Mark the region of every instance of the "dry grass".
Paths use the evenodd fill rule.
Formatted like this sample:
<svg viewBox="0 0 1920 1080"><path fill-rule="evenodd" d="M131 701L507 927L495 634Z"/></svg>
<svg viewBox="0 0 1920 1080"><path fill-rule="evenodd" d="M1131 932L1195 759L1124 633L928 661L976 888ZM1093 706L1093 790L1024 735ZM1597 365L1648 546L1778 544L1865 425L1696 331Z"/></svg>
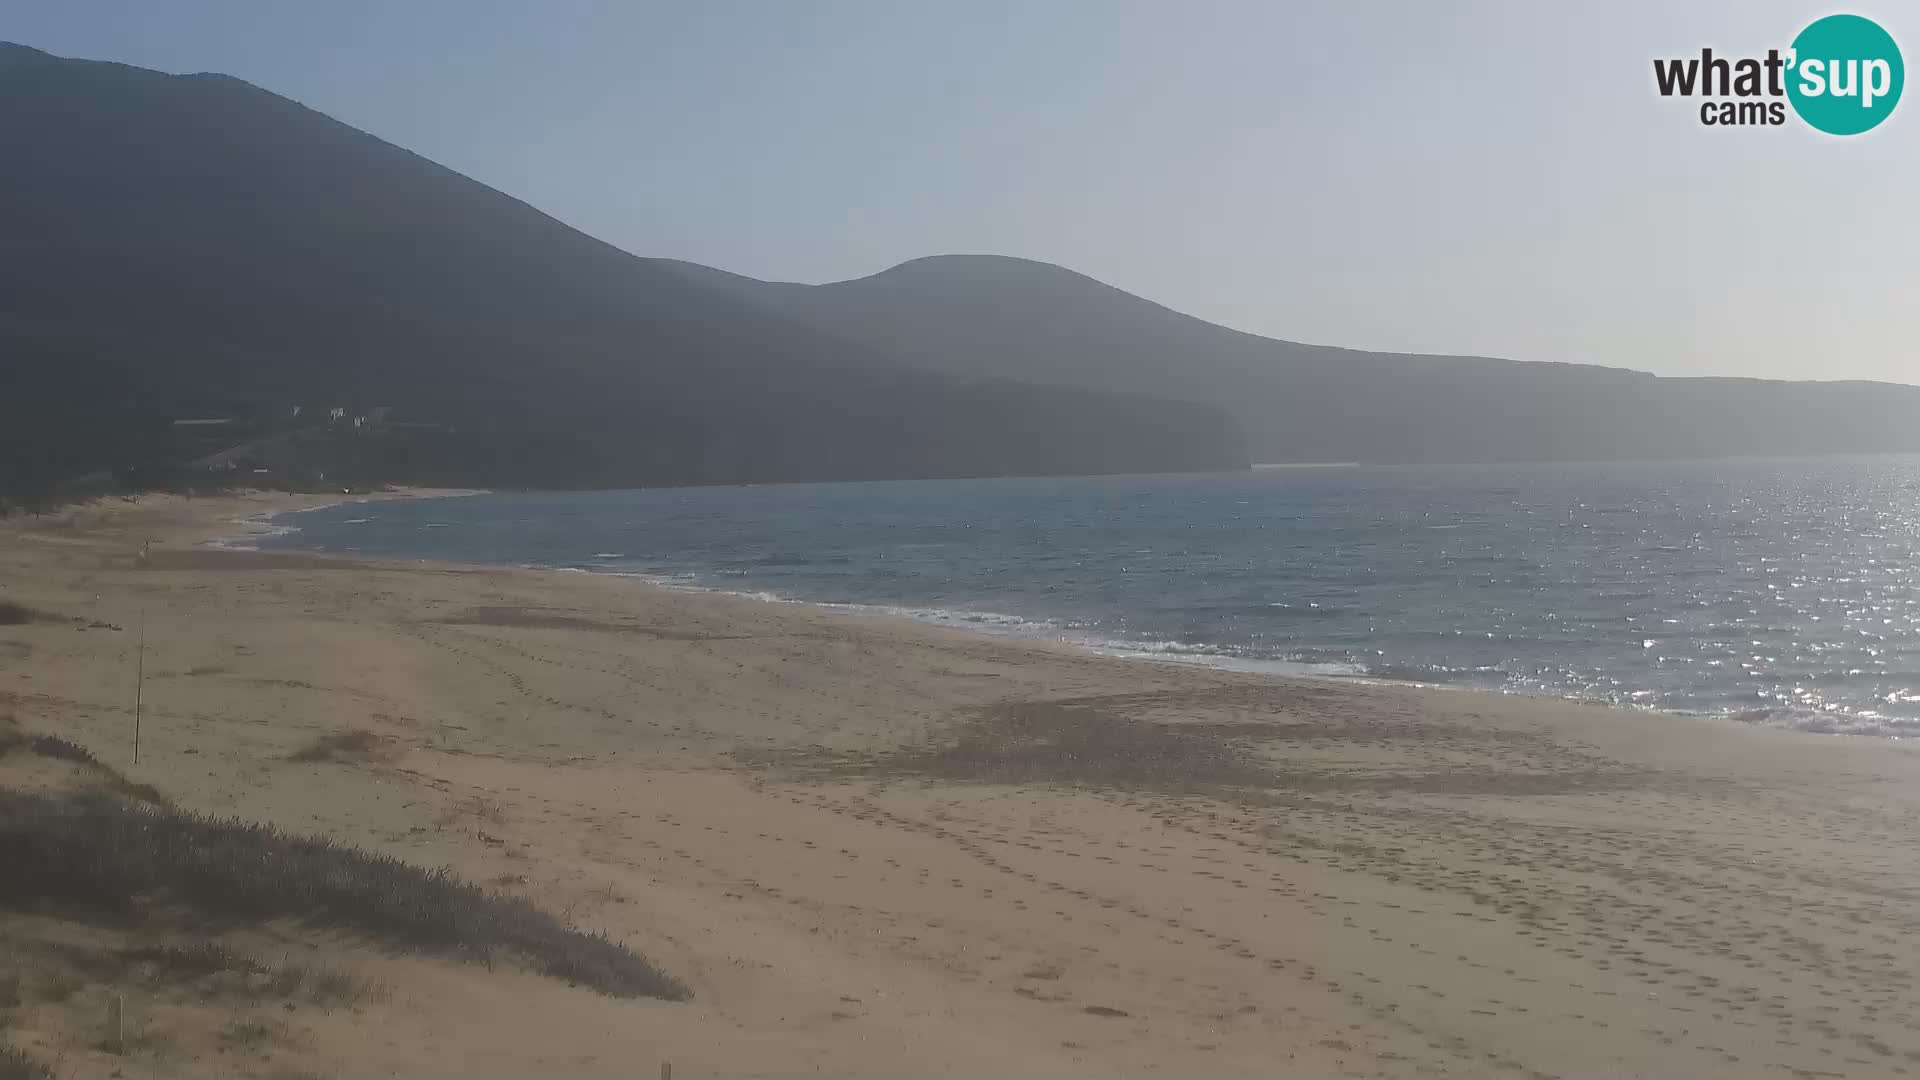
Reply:
<svg viewBox="0 0 1920 1080"><path fill-rule="evenodd" d="M183 991L189 1000L204 1002L223 1000L250 1004L273 1000L330 1008L350 1007L386 997L385 985L342 969L285 959L270 965L213 941L179 945L143 945L119 947L49 941L22 934L0 936L9 958L22 966L0 978L0 1003L8 1008L66 1000L81 985L137 986L148 992L170 989Z"/></svg>
<svg viewBox="0 0 1920 1080"><path fill-rule="evenodd" d="M281 1026L250 1019L231 1021L221 1032L222 1041L233 1047L250 1048L272 1041L281 1030Z"/></svg>
<svg viewBox="0 0 1920 1080"><path fill-rule="evenodd" d="M1184 731L1180 725L1151 722L1076 703L1024 702L989 708L975 715L951 743L909 748L863 760L837 763L834 770L1001 784L1055 783L1086 787L1208 792L1226 788L1262 788L1274 782L1272 771L1240 741Z"/></svg>
<svg viewBox="0 0 1920 1080"><path fill-rule="evenodd" d="M218 972L264 970L251 961L213 941L183 946L150 946L121 950L117 955L130 963L150 966L156 973L186 978L200 977Z"/></svg>
<svg viewBox="0 0 1920 1080"><path fill-rule="evenodd" d="M29 1056L25 1052L4 1043L0 1043L0 1080L53 1080L54 1074L50 1068Z"/></svg>
<svg viewBox="0 0 1920 1080"><path fill-rule="evenodd" d="M53 1080L54 1074L49 1067L0 1037L0 1080ZM4 1036L8 1014L23 1003L19 973L10 971L0 978L0 1011L0 1031L0 1036Z"/></svg>
<svg viewBox="0 0 1920 1080"><path fill-rule="evenodd" d="M447 824L469 817L498 827L505 827L508 822L506 804L500 799L475 795L462 800L453 805L443 819Z"/></svg>
<svg viewBox="0 0 1920 1080"><path fill-rule="evenodd" d="M79 765L96 777L104 788L118 795L155 806L164 807L169 803L153 785L133 782L99 759L84 747L56 736L24 734L13 727L10 714L0 715L0 757L19 752L29 753L44 758L64 761Z"/></svg>
<svg viewBox="0 0 1920 1080"><path fill-rule="evenodd" d="M12 601L0 600L0 625L24 625L29 623L62 621L58 616Z"/></svg>
<svg viewBox="0 0 1920 1080"><path fill-rule="evenodd" d="M927 742L880 752L840 754L809 750L795 754L737 755L743 760L789 765L802 778L899 777L1001 785L1055 784L1091 789L1194 795L1258 805L1278 805L1307 792L1548 795L1637 789L1655 780L1656 771L1590 755L1558 753L1551 765L1513 759L1532 737L1515 733L1488 733L1433 724L1390 723L1367 718L1305 719L1287 712L1272 718L1205 723L1154 718L1158 695L1118 695L1067 700L1008 702L965 713L954 727ZM1415 737L1453 744L1463 763L1436 767L1329 770L1295 758L1318 745L1384 744Z"/></svg>
<svg viewBox="0 0 1920 1080"><path fill-rule="evenodd" d="M379 736L363 729L351 729L323 736L289 756L289 760L309 763L331 761L364 761L376 755L386 741Z"/></svg>
<svg viewBox="0 0 1920 1080"><path fill-rule="evenodd" d="M398 945L489 963L496 951L520 957L537 971L614 996L683 999L691 995L685 986L621 944L570 928L525 900L484 890L441 869L425 870L389 857L261 826L140 807L98 796L57 798L0 791L0 907L136 922L168 908L204 922L246 925L281 919L359 931Z"/></svg>
<svg viewBox="0 0 1920 1080"><path fill-rule="evenodd" d="M320 1007L348 1007L385 996L385 988L379 983L344 970L295 962L289 959L272 966L232 950L214 941L181 946L150 946L119 950L114 956L128 965L141 981L151 984L191 982L200 986L204 996L228 996L256 1001L261 998L296 1000Z"/></svg>

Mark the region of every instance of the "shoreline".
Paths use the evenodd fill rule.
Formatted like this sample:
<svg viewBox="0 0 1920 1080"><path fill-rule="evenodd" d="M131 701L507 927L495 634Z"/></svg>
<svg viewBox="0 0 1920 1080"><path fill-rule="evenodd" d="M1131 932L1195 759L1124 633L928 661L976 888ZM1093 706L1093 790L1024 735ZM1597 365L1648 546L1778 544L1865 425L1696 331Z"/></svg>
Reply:
<svg viewBox="0 0 1920 1080"><path fill-rule="evenodd" d="M303 505L265 509L230 522L240 531L210 537L200 541L201 545L212 549L244 551L256 550L259 539L298 531L297 526L276 526L272 520L283 516L313 512L343 505L404 500L429 500L461 498L491 493L482 489L389 488L378 491L336 496L296 495L290 493L248 492L241 496L268 497L284 494L284 498L303 500ZM310 498L320 500L307 503Z"/></svg>
<svg viewBox="0 0 1920 1080"><path fill-rule="evenodd" d="M683 1075L1388 1076L1887 1075L1918 1066L1920 862L1909 824L1920 811L1920 747L1777 731L1743 739L1671 716L1502 695L1256 675L1090 655L1067 646L553 571L199 548L245 512L301 504L286 497L136 502L0 530L0 595L45 617L0 628L0 699L24 732L66 739L187 811L321 836L499 890L629 946L693 989L690 1002L614 1001L556 980L300 936L298 927L249 928L271 957L308 950L386 989L351 1009L248 1012L249 1004L135 1002L160 1036L128 1059L98 1051L99 987L13 1011L9 1040L85 1074L204 1075L211 1053L239 1074L628 1075L666 1059ZM145 726L139 763L130 756L136 619L144 619ZM23 919L0 908L0 932L57 946L44 911ZM268 1036L242 1047L220 1039L221 1025L269 1020Z"/></svg>
<svg viewBox="0 0 1920 1080"><path fill-rule="evenodd" d="M1744 719L1741 711L1689 711L1567 695L1382 676L1359 670L1350 673L1324 670L1349 664L1244 658L1202 651L1154 650L1146 643L1074 634L1050 618L1041 620L997 612L790 597L767 590L740 590L653 574L519 563L466 563L417 555L414 560L446 565L504 568L545 573L566 573L637 582L664 591L717 596L757 603L795 605L829 615L900 620L999 640L1064 646L1095 657L1243 674L1259 677L1347 685L1394 687L1547 702L1652 715L1684 722L1704 722L1730 730L1874 740L1911 746L1917 736L1878 731L1833 730L1804 724L1798 716L1781 721ZM407 499L428 500L490 494L485 491L414 489L395 489L389 493L264 512L255 516L265 525L273 518L353 503ZM333 558L381 561L381 557L297 547L299 552ZM204 544L224 550L258 550L215 537ZM253 539L299 532L297 525L246 535ZM995 629L1005 624L1019 624L1013 629Z"/></svg>

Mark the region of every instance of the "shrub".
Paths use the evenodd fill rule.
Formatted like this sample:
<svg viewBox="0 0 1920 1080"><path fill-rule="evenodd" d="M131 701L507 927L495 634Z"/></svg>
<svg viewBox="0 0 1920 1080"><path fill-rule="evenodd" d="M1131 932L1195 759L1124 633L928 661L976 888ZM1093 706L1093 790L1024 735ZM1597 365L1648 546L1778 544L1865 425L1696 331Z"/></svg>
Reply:
<svg viewBox="0 0 1920 1080"><path fill-rule="evenodd" d="M363 932L401 945L484 961L495 948L523 956L536 970L618 997L688 998L688 988L634 952L600 935L573 930L523 899L487 891L440 869L426 870L396 859L263 826L132 805L101 797L57 798L0 792L0 906L78 910L111 917L136 918L146 898L179 905L200 917L239 924L286 918Z"/></svg>

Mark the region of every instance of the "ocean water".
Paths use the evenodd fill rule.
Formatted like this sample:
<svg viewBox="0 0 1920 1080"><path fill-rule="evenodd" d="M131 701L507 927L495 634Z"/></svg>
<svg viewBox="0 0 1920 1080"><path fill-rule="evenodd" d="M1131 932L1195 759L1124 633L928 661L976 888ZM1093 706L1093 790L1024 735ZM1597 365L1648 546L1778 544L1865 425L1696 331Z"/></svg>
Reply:
<svg viewBox="0 0 1920 1080"><path fill-rule="evenodd" d="M1439 684L1700 713L1836 733L1920 735L1920 457L1553 466L1280 468L1218 475L942 481L488 495L445 500L350 504L285 516L261 546L528 565L636 575L673 585L881 611L1010 635L1069 640L1091 649L1258 670Z"/></svg>

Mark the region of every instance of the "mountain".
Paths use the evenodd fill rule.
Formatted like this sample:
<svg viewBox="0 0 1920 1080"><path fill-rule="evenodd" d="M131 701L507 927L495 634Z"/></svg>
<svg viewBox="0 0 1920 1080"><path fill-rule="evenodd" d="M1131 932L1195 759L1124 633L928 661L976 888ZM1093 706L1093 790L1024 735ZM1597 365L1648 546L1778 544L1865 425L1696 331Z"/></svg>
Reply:
<svg viewBox="0 0 1920 1080"><path fill-rule="evenodd" d="M456 484L574 486L1216 469L1247 464L1237 427L1215 407L911 367L873 343L853 340L589 237L500 192L277 95L224 75L173 75L117 64L57 58L24 46L0 44L0 356L7 392L0 396L0 462L12 474L122 465L160 445L172 419L245 417L255 433L266 416L328 417L334 407L408 421L354 445L387 479Z"/></svg>
<svg viewBox="0 0 1920 1080"><path fill-rule="evenodd" d="M1920 451L1920 387L1864 382L1781 382L1745 379L1667 378L1612 368L1467 357L1378 353L1294 343L1242 333L1188 316L1057 266L1013 258L957 255L916 259L870 277L816 286L760 281L688 263L671 264L689 280L725 290L834 334L887 350L931 371L1024 379L1181 398L1225 408L1241 423L1256 461L1468 462L1654 459Z"/></svg>

